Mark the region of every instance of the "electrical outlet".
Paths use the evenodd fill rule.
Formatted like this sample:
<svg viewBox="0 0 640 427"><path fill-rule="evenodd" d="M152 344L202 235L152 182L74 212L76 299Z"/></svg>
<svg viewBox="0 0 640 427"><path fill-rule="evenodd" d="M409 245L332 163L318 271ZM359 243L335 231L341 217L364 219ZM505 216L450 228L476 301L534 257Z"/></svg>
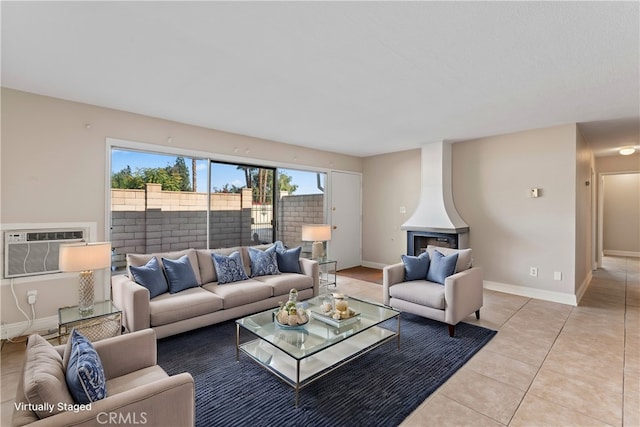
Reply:
<svg viewBox="0 0 640 427"><path fill-rule="evenodd" d="M535 267L530 267L530 276L535 277L539 276L538 275L538 269Z"/></svg>
<svg viewBox="0 0 640 427"><path fill-rule="evenodd" d="M554 280L559 281L563 280L562 279L562 273L560 272L554 272Z"/></svg>
<svg viewBox="0 0 640 427"><path fill-rule="evenodd" d="M37 290L31 290L27 292L27 300L29 305L32 305L36 303L37 299Z"/></svg>

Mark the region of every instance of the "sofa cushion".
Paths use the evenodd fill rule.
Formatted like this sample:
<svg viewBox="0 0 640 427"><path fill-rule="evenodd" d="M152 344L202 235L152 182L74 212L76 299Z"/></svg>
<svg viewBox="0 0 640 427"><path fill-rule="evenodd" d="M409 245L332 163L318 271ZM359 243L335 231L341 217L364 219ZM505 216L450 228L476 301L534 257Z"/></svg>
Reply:
<svg viewBox="0 0 640 427"><path fill-rule="evenodd" d="M155 253L151 254L127 254L126 258L127 260L127 267L134 266L140 266L146 264L154 256L163 269L162 262L162 257L169 259L176 260L185 255L187 255L192 265L193 270L199 285L203 284L200 274L198 262L198 257L195 249L192 248L179 251Z"/></svg>
<svg viewBox="0 0 640 427"><path fill-rule="evenodd" d="M436 249L444 255L450 255L456 253L458 254L458 259L456 265L455 273L461 272L466 270L472 267L472 248L462 249L455 249L440 247L432 245L427 245L427 251L431 257L433 257L433 253Z"/></svg>
<svg viewBox="0 0 640 427"><path fill-rule="evenodd" d="M276 246L274 245L263 251L252 247L248 247L249 258L250 256L251 277L254 277L280 274L277 263Z"/></svg>
<svg viewBox="0 0 640 427"><path fill-rule="evenodd" d="M219 284L225 284L249 279L245 271L243 262L239 251L236 251L228 256L220 255L216 253L212 253L213 260Z"/></svg>
<svg viewBox="0 0 640 427"><path fill-rule="evenodd" d="M162 261L168 281L169 291L171 293L176 293L192 287L197 287L199 285L191 264L187 255L185 255L176 260L167 259L163 257Z"/></svg>
<svg viewBox="0 0 640 427"><path fill-rule="evenodd" d="M445 300L444 287L438 284L426 281L412 281L408 282L403 282L389 287L389 293L391 297L436 309L444 310L445 306Z"/></svg>
<svg viewBox="0 0 640 427"><path fill-rule="evenodd" d="M301 270L299 260L302 248L301 246L291 249L287 249L281 241L277 241L275 244L276 248L277 261L278 267L281 273L301 273Z"/></svg>
<svg viewBox="0 0 640 427"><path fill-rule="evenodd" d="M149 305L150 311L150 325L153 327L173 323L178 321L203 315L215 312L223 308L223 303L222 298L200 287L194 287L175 294L165 293L150 301Z"/></svg>
<svg viewBox="0 0 640 427"><path fill-rule="evenodd" d="M454 253L446 256L437 250L434 250L427 275L427 280L444 285L445 279L450 275L454 274L458 257L458 253Z"/></svg>
<svg viewBox="0 0 640 427"><path fill-rule="evenodd" d="M402 255L401 258L404 265L405 276L404 277L404 281L421 280L425 280L429 269L430 262L430 258L428 252L424 252L416 257L417 256Z"/></svg>
<svg viewBox="0 0 640 427"><path fill-rule="evenodd" d="M228 309L267 299L272 297L273 288L265 283L254 279L250 279L228 284L223 286L219 286L214 283L202 285L204 289L208 290L223 299L223 308Z"/></svg>
<svg viewBox="0 0 640 427"><path fill-rule="evenodd" d="M143 286L149 290L150 298L153 298L168 291L169 289L165 276L156 258L151 256L147 263L141 266L134 266L132 264L129 268L130 274L135 282Z"/></svg>
<svg viewBox="0 0 640 427"><path fill-rule="evenodd" d="M280 275L274 276L263 276L253 279L262 282L273 288L272 296L287 295L292 288L294 288L299 291L313 288L313 278L310 276L294 273L281 273Z"/></svg>
<svg viewBox="0 0 640 427"><path fill-rule="evenodd" d="M23 378L23 392L26 399L32 406L39 418L45 418L63 412L57 403L73 404L74 402L66 383L62 357L54 347L40 335L34 334L29 337L26 350ZM41 405L47 403L52 405L46 408Z"/></svg>
<svg viewBox="0 0 640 427"><path fill-rule="evenodd" d="M69 338L72 342L70 358L67 364L66 379L69 390L76 403L86 404L100 400L107 396L106 381L104 370L99 356L90 341L74 328Z"/></svg>

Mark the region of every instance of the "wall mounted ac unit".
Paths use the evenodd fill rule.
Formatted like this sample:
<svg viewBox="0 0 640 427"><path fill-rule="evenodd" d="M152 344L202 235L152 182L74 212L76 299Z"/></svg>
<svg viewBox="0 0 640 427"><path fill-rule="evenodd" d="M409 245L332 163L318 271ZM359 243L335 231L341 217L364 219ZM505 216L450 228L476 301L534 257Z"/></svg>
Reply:
<svg viewBox="0 0 640 427"><path fill-rule="evenodd" d="M88 230L80 228L76 229L51 229L29 230L16 230L4 231L4 278L12 278L53 273L59 272L58 260L60 244L86 241L88 236Z"/></svg>

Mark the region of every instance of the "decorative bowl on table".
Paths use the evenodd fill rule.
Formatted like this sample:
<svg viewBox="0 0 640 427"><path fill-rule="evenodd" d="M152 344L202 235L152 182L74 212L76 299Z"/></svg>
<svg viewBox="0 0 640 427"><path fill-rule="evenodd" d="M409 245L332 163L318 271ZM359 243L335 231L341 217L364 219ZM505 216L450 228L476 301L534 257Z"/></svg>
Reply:
<svg viewBox="0 0 640 427"><path fill-rule="evenodd" d="M294 329L299 328L307 324L310 318L307 312L303 309L302 305L296 303L297 291L291 289L289 301L283 305L281 304L280 308L274 313L274 321L279 327L287 329Z"/></svg>

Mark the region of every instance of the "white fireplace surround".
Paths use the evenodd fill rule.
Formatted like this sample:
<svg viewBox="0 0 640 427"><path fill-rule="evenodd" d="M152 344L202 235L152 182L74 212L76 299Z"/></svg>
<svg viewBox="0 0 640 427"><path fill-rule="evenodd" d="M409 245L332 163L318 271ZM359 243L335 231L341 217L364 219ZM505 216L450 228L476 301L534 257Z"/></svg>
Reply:
<svg viewBox="0 0 640 427"><path fill-rule="evenodd" d="M421 191L418 206L409 219L400 228L404 230L419 231L429 231L443 233L468 233L469 227L456 210L453 202L451 168L452 163L451 144L441 141L424 144L421 149Z"/></svg>

